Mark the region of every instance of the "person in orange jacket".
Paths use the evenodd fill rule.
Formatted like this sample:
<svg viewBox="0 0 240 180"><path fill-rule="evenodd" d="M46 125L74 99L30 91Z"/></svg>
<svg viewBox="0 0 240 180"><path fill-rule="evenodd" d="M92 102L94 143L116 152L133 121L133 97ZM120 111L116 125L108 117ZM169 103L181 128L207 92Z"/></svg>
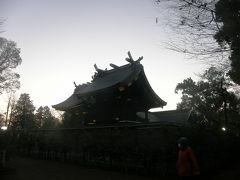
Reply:
<svg viewBox="0 0 240 180"><path fill-rule="evenodd" d="M177 175L183 179L188 179L192 176L195 176L200 174L198 165L197 160L192 149L189 145L188 140L186 137L181 137L178 141L178 146L179 150L178 152L177 169Z"/></svg>

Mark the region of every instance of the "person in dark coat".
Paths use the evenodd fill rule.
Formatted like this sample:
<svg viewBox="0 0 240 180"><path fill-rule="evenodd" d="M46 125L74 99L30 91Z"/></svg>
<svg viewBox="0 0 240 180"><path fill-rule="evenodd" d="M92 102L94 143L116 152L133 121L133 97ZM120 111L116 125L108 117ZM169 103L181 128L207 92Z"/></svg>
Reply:
<svg viewBox="0 0 240 180"><path fill-rule="evenodd" d="M198 176L200 174L198 165L197 160L192 149L189 145L189 142L187 138L185 137L181 137L178 141L178 145L179 151L178 151L177 170L177 175L183 179L191 179L190 177L194 176Z"/></svg>

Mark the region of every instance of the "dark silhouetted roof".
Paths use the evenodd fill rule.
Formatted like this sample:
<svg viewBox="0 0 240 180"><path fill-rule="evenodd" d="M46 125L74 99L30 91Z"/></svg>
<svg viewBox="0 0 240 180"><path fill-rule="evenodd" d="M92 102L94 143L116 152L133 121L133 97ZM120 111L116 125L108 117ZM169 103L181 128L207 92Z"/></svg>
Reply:
<svg viewBox="0 0 240 180"><path fill-rule="evenodd" d="M88 83L76 86L73 94L67 99L63 102L52 107L58 110L66 111L77 108L82 108L84 104L88 103L88 107L96 102L96 97L94 96L100 93L113 94L115 93L117 98L118 94L114 91L124 91L130 88L134 84L135 87L133 94L130 95L134 97L134 94L137 90L136 96L142 96L138 99L143 99L147 101L149 108L162 107L166 105L166 102L161 99L152 89L145 75L143 67L140 63L140 58L136 61L129 60L130 63L119 67L115 65L111 64L114 68L110 70L99 70L95 64L96 72L91 83ZM98 103L104 99L97 99ZM132 100L135 98L129 98Z"/></svg>
<svg viewBox="0 0 240 180"><path fill-rule="evenodd" d="M126 85L131 82L135 79L138 78L139 73L142 71L142 67L140 64L135 67L131 66L131 64L129 64L118 68L106 71L101 72L99 76L94 79L93 79L92 83L86 84L81 85L76 88L74 94L81 95L79 96L84 96L84 95L111 87L116 85L120 83Z"/></svg>
<svg viewBox="0 0 240 180"><path fill-rule="evenodd" d="M167 111L151 112L150 111L148 115L149 121L150 122L163 123L177 125L187 125L187 124L189 121L190 116L191 112L191 110L188 111L184 110L171 110ZM137 114L140 118L144 119L145 116L143 112L138 112Z"/></svg>

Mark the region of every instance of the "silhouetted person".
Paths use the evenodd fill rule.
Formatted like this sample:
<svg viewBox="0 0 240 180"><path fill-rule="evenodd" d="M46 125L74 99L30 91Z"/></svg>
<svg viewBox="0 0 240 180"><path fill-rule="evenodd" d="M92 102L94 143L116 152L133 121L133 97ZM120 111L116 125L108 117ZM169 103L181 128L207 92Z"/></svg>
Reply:
<svg viewBox="0 0 240 180"><path fill-rule="evenodd" d="M182 179L192 179L193 176L198 176L199 174L199 167L196 158L192 149L189 145L189 142L187 138L185 137L181 137L178 141L178 147L179 149L178 153L177 168L177 175Z"/></svg>

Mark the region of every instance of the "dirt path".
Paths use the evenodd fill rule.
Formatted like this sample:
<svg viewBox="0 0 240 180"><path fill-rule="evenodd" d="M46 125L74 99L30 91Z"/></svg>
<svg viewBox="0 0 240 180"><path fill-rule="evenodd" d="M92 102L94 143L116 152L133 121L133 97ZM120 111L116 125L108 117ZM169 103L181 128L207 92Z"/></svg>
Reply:
<svg viewBox="0 0 240 180"><path fill-rule="evenodd" d="M15 170L4 175L0 176L0 179L13 180L70 180L102 180L100 179L109 180L154 180L151 178L143 177L116 172L101 170L102 169L86 168L77 166L69 164L65 164L60 162L48 161L36 159L24 158L15 158L7 165Z"/></svg>
<svg viewBox="0 0 240 180"><path fill-rule="evenodd" d="M3 180L103 180L157 180L155 179L162 180L176 180L176 177L163 177L153 178L134 175L127 174L99 169L91 168L86 168L74 165L51 161L39 160L40 159L20 158L19 157L12 160L8 163L8 167L12 168L8 172L0 171L0 179ZM215 180L240 180L240 163L233 166L223 170L217 171L206 177L198 178L206 180L208 179Z"/></svg>

